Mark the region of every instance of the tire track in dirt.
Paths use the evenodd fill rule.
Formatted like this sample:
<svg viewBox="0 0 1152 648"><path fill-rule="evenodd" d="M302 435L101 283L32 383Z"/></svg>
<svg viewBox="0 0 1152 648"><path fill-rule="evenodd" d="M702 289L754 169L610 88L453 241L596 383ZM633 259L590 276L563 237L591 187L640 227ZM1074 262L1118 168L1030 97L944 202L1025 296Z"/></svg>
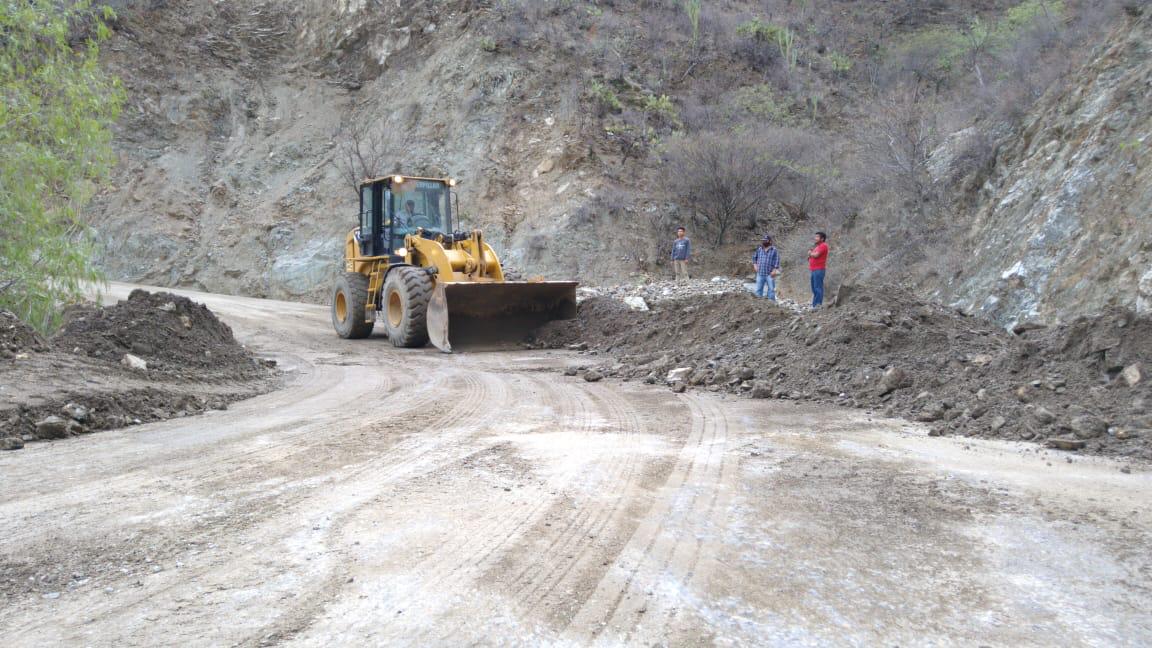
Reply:
<svg viewBox="0 0 1152 648"><path fill-rule="evenodd" d="M516 543L529 532L539 528L541 517L552 508L560 492L581 474L581 466L573 466L568 470L551 476L539 490L535 501L523 507L513 521L502 508L487 516L480 536L494 535L493 539L477 551L463 552L453 570L458 576L458 582L466 576L473 584L484 579L484 575L503 569L503 563L516 558L514 552ZM521 375L516 378L529 381L547 394L547 401L556 408L556 422L565 422L560 427L585 435L594 434L597 427L591 413L592 400L582 391L564 389L565 385L557 385L555 380L544 380L537 376ZM417 638L433 643L447 643L461 631L465 623L446 623L434 632L424 633Z"/></svg>
<svg viewBox="0 0 1152 648"><path fill-rule="evenodd" d="M242 437L228 437L225 442L212 448L213 460L206 464L202 444L194 448L185 447L118 475L108 477L99 469L89 474L71 478L86 480L67 489L55 491L47 501L42 500L37 504L40 510L54 510L53 501L66 502L71 506L87 502L83 510L97 510L95 504L108 501L110 494L131 504L146 505L156 497L144 489L157 489L182 498L192 492L206 492L210 500L242 480L238 466L250 472L262 471L279 455L307 452L310 448L299 448L293 445L301 439L325 437L307 424L301 426L299 420L265 426L256 426ZM338 380L308 380L305 398L293 398L296 392L278 394L271 405L291 399L296 406L306 410L315 407L324 418L344 410L344 404L353 398L333 402L327 394L342 394L352 382L346 372L342 372ZM254 437L276 436L276 443L236 452L233 445L253 442ZM159 437L156 441L168 441L173 435L166 429L175 426L172 422L156 424L161 429L142 433ZM161 461L185 463L185 467L156 474L151 464ZM27 533L10 535L3 544L27 545L32 535ZM217 420L224 428L232 419L248 417L247 410L221 415ZM389 378L381 378L375 385L387 390L390 384ZM85 520L81 518L71 520L70 524L83 526ZM87 462L78 461L81 467ZM300 430L288 435L290 430Z"/></svg>
<svg viewBox="0 0 1152 648"><path fill-rule="evenodd" d="M424 435L423 432L438 432L453 421L467 420L480 409L482 403L491 402L476 376L439 376L437 382L451 379L461 398L453 400L454 405L425 420L424 425L409 437L405 447L370 461L338 477L341 483L352 483L372 471L372 481L381 486L413 471L436 447L450 443L453 439L439 435ZM309 515L300 515L301 502L311 494L300 492L291 497L278 496L275 507L264 507L260 501L249 502L247 507L230 511L228 516L219 518L222 524L233 523L232 537L253 528L281 528L283 534L261 537L261 544L275 547L300 530L300 524L283 524L275 517L285 512L295 518L309 519ZM259 634L263 636L290 636L306 627L342 582L340 573L334 573L324 578L320 586L310 591L306 598L286 608L295 620L286 627L261 628ZM131 599L120 598L117 608L130 617L135 609L152 603L157 598L186 586L188 581L211 581L215 575L227 580L228 574L242 572L246 566L242 561L230 561L224 564L213 563L199 569L185 568L187 578L162 588L153 588ZM199 528L197 532L183 534L185 543L205 544L208 538L218 538L221 529L214 523ZM436 390L423 390L426 395L408 402L402 414L425 412L435 400ZM330 526L327 535L331 538L360 508L372 502L361 502L357 505L341 512ZM311 515L333 515L333 509L323 505ZM353 500L332 497L330 493L324 499L347 503ZM242 520L239 527L234 526L235 520ZM497 393L503 389L497 384ZM260 535L258 530L249 533Z"/></svg>
<svg viewBox="0 0 1152 648"><path fill-rule="evenodd" d="M731 494L725 494L735 476L734 462L725 460L729 425L723 411L713 403L690 396L681 396L692 412L691 433L659 499L639 526L617 561L618 565L605 577L573 620L568 633L572 638L600 638L603 632L615 632L610 641L628 641L636 627L654 627L653 636L645 639L660 640L675 608L676 600L668 600L695 578L703 578L700 568L703 550L716 544L716 536L723 530L723 516L717 513ZM713 537L707 544L700 538Z"/></svg>
<svg viewBox="0 0 1152 648"><path fill-rule="evenodd" d="M372 609L388 611L400 607L409 607L417 604L425 587L431 587L438 591L456 591L469 587L483 567L502 547L518 536L552 499L544 492L538 490L535 501L493 507L482 516L457 532L454 537L439 545L436 550L425 555L420 560L405 566L408 571L421 574L420 579L407 587L393 589L372 604ZM516 388L509 395L513 403L530 402L522 392L531 392L531 386L539 387L554 395L558 394L552 387L533 377L485 372L482 376L498 385L510 385ZM483 424L514 418L512 412L501 406L490 406ZM493 446L487 446L480 449L471 449L455 458L454 462L441 462L441 468L447 471L476 454L482 454ZM405 640L410 641L418 637L405 634ZM521 387L522 383L529 383L529 388Z"/></svg>
<svg viewBox="0 0 1152 648"><path fill-rule="evenodd" d="M636 467L639 462L637 437L640 427L633 413L621 407L617 398L604 396L599 389L589 389L587 393L602 412L608 415L610 428L620 436L619 451L607 469L608 477L603 485L603 493L615 493L606 504L601 497L593 499L593 505L582 507L577 517L554 537L551 543L514 582L512 596L517 606L529 611L534 610L571 574L578 564L585 561L588 552L610 522L614 520L627 504L633 493L639 472Z"/></svg>

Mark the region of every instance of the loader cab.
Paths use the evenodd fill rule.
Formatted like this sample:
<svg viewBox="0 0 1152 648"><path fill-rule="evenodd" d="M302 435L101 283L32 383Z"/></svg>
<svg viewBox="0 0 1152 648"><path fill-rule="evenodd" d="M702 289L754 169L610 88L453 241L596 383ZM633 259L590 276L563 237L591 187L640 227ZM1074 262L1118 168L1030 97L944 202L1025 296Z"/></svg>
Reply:
<svg viewBox="0 0 1152 648"><path fill-rule="evenodd" d="M439 234L449 235L452 231L451 187L455 185L455 180L409 177L396 175L367 181L360 186L360 249L362 256L392 256L404 247L404 238L421 230L424 236L432 238Z"/></svg>

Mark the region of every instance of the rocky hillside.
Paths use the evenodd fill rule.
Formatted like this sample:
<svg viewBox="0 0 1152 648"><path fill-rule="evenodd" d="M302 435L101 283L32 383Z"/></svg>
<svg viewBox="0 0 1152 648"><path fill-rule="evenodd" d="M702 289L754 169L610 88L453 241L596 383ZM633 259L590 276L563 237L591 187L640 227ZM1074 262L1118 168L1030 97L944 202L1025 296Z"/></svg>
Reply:
<svg viewBox="0 0 1152 648"><path fill-rule="evenodd" d="M970 224L968 255L954 290L962 306L1009 325L1026 320L1067 320L1076 314L1098 312L1115 305L1146 312L1152 310L1152 103L1152 27L1146 17L1115 33L1104 52L1038 106L1021 135L1007 145L997 159L995 174L981 191L981 204Z"/></svg>
<svg viewBox="0 0 1152 648"><path fill-rule="evenodd" d="M117 35L106 50L107 65L122 78L130 97L116 135L120 162L114 182L91 207L90 218L105 244L101 262L112 278L278 298L325 300L356 206L351 176L367 169L457 176L466 226L481 226L508 262L526 273L603 283L639 280L665 271L660 244L674 224L689 223L706 273L743 274L747 245L767 229L782 236L790 267L799 267L810 228L830 229L840 262L830 278L906 269L928 291L1007 322L1064 311L1083 313L1105 304L1136 304L1139 232L1117 237L1116 226L1147 206L1147 108L1135 99L1148 72L1140 25L1114 33L1105 54L1031 110L1032 94L1006 92L1026 85L1036 96L1054 80L1052 60L1074 69L1092 60L1086 19L1115 28L1111 0L942 2L617 2L418 0L412 2L239 0L213 4L118 0ZM771 160L772 189L717 236L717 217L703 217L691 189L693 154L717 143L752 160ZM902 123L898 98L910 79L933 94L914 109L939 117L918 147L930 153L972 132L1000 156L988 161L964 147L900 176L901 151L884 150L886 166L872 155ZM927 268L915 259L942 258L943 250L975 249L980 263L945 259ZM912 240L934 218L947 225L947 235ZM924 171L949 188L930 198L918 175ZM785 290L803 293L803 272L785 273ZM1116 240L1118 256L1083 264ZM975 52L965 44L981 33L987 41Z"/></svg>

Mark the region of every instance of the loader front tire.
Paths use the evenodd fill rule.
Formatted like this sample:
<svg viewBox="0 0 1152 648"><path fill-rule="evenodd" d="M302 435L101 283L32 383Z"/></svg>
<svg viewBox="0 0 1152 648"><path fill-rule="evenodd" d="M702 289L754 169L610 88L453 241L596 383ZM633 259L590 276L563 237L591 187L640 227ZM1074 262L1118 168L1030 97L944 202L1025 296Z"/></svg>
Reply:
<svg viewBox="0 0 1152 648"><path fill-rule="evenodd" d="M340 337L346 339L360 339L368 337L374 329L375 312L371 314L371 319L366 322L369 278L358 273L344 273L337 280L332 298L332 323Z"/></svg>
<svg viewBox="0 0 1152 648"><path fill-rule="evenodd" d="M395 347L416 348L424 346L429 340L427 328L427 311L433 288L432 278L422 268L403 266L392 270L387 276L382 293L382 319L390 341Z"/></svg>

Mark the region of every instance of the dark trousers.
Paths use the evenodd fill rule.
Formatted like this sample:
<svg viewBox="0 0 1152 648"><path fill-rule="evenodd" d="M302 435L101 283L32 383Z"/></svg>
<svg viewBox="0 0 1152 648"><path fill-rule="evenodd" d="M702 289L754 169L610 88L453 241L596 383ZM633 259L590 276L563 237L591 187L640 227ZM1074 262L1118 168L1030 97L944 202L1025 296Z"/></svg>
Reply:
<svg viewBox="0 0 1152 648"><path fill-rule="evenodd" d="M822 306L824 294L824 282L826 270L821 269L819 270L811 270L811 288L813 295L812 307Z"/></svg>

